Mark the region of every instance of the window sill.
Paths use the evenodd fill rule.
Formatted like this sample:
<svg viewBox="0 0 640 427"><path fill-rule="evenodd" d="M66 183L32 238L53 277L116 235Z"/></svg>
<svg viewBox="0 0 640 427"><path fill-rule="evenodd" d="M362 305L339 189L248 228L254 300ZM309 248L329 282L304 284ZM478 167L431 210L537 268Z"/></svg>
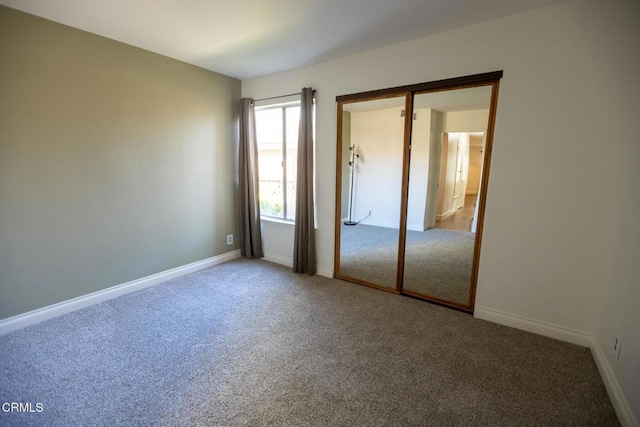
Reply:
<svg viewBox="0 0 640 427"><path fill-rule="evenodd" d="M265 216L261 216L261 222L273 223L281 225L293 227L295 225L295 221L281 219L279 218Z"/></svg>

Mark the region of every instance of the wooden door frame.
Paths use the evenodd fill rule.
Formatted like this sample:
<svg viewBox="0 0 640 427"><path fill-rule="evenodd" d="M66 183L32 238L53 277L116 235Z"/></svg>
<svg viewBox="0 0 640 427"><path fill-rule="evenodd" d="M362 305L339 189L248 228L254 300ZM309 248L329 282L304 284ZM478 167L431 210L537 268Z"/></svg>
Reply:
<svg viewBox="0 0 640 427"><path fill-rule="evenodd" d="M410 85L337 96L337 136L335 228L334 261L334 277L367 286L395 293L411 296L460 310L473 313L475 304L479 262L484 224L484 218L488 185L500 80L504 71L491 72ZM470 88L488 85L492 87L481 180L479 201L469 294L467 304L462 304L415 292L403 290L404 262L409 189L410 153L415 95L437 92ZM398 259L395 289L383 287L377 284L340 274L340 244L342 189L342 118L344 104L405 96L405 118L400 216L398 248Z"/></svg>

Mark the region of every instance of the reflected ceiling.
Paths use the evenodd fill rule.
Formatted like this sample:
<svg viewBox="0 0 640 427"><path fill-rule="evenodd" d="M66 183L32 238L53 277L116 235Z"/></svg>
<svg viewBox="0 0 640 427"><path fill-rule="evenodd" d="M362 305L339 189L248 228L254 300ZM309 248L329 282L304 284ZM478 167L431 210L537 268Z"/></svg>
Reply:
<svg viewBox="0 0 640 427"><path fill-rule="evenodd" d="M469 110L486 109L489 107L491 92L491 86L482 86L478 87L444 91L425 94L419 94L415 96L415 109L431 108L442 112L465 111ZM370 111L405 106L405 97L395 97L371 101L346 104L342 107L344 111L355 112Z"/></svg>

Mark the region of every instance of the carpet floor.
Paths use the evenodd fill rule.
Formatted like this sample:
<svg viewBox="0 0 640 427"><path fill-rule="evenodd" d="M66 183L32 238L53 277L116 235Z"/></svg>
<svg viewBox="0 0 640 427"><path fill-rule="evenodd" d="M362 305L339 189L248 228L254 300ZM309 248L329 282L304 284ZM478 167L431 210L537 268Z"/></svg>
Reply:
<svg viewBox="0 0 640 427"><path fill-rule="evenodd" d="M259 260L239 259L52 319L0 337L0 401L42 403L43 412L21 414L0 412L0 425L86 426L91 425L342 425L349 426L398 425L599 425L618 425L618 421L588 349L476 319L469 315L420 301L332 279L293 274L289 269Z"/></svg>
<svg viewBox="0 0 640 427"><path fill-rule="evenodd" d="M473 256L475 234L463 231L443 229L431 229L423 231L408 230L406 236L404 277L403 286L405 290L465 305L468 304ZM344 275L395 289L398 252L398 229L359 224L355 226L341 226L340 272Z"/></svg>

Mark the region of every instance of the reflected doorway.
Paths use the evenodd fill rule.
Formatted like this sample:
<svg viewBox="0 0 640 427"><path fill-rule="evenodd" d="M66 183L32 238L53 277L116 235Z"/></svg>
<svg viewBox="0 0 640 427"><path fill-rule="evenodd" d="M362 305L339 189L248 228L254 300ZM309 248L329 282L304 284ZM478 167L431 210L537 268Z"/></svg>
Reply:
<svg viewBox="0 0 640 427"><path fill-rule="evenodd" d="M438 178L437 209L435 228L439 228L462 231L475 232L476 227L477 208L479 203L480 185L483 166L483 156L486 132L443 132L442 137L441 170Z"/></svg>

